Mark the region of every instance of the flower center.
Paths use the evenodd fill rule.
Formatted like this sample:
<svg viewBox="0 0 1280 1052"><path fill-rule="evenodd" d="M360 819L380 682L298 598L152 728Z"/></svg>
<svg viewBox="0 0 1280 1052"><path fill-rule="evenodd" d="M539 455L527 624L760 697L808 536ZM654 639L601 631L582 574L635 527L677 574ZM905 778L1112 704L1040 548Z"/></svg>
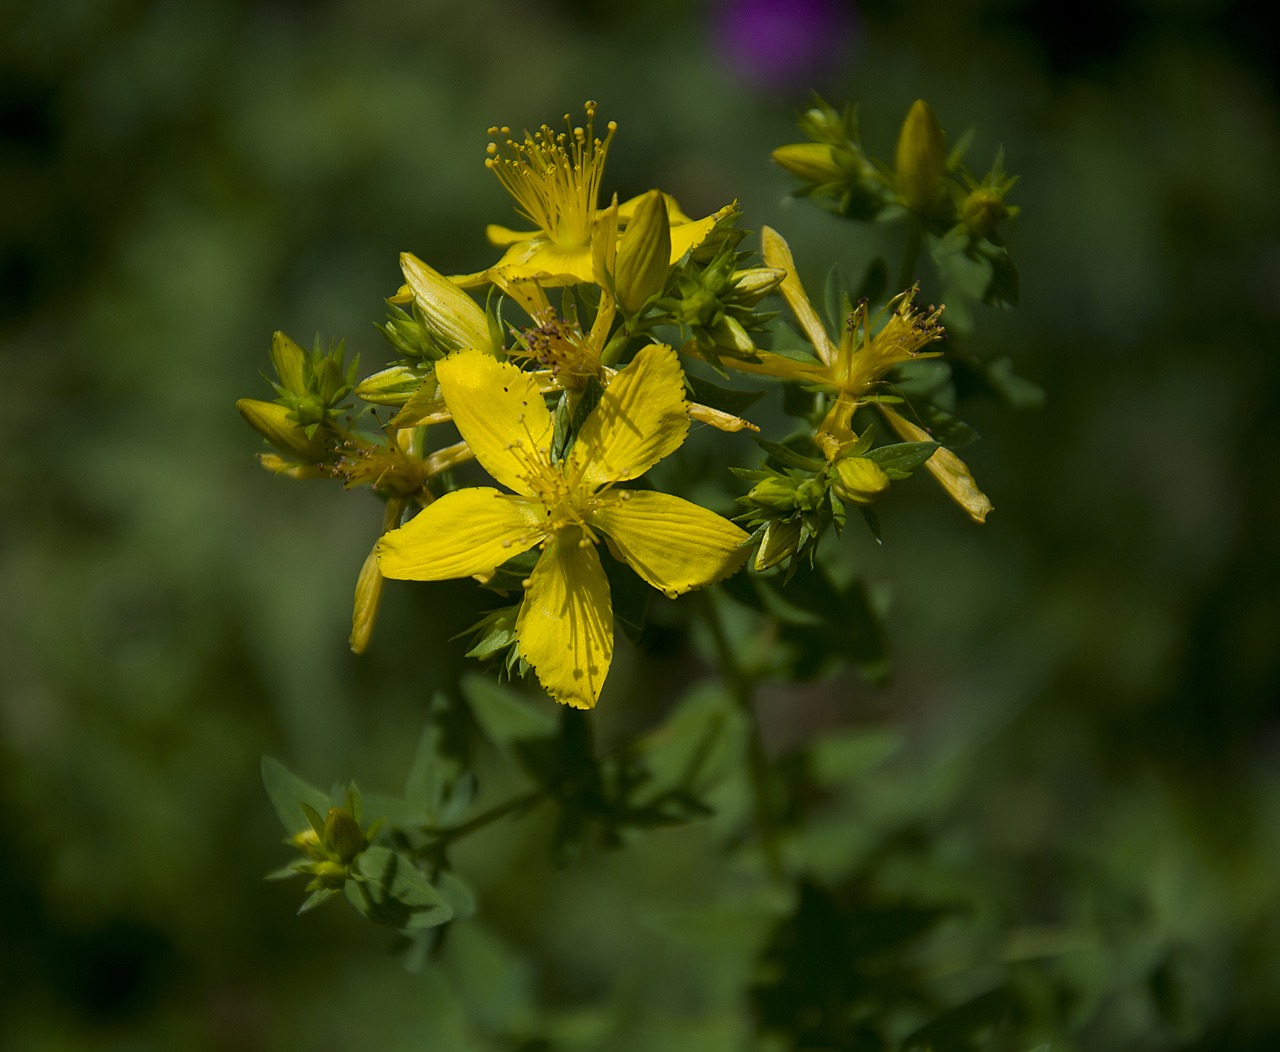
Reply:
<svg viewBox="0 0 1280 1052"><path fill-rule="evenodd" d="M510 138L510 128L490 128L488 134L508 136L500 147L495 141L488 143L486 165L493 171L517 203L519 212L534 223L545 236L562 246L577 247L589 244L598 193L609 144L616 130L616 123L609 122L604 139L594 137L595 102L585 104L586 128L573 126L569 115L565 116L568 131L556 132L545 124L532 134L526 132L522 142Z"/></svg>
<svg viewBox="0 0 1280 1052"><path fill-rule="evenodd" d="M524 348L520 351L512 352L514 356L531 358L541 368L548 369L563 387L581 390L591 376L600 377L601 366L598 352L578 329L558 319L553 310L539 311L534 317L538 325L517 334Z"/></svg>
<svg viewBox="0 0 1280 1052"><path fill-rule="evenodd" d="M888 319L876 333L872 331L882 311L874 319L870 317L866 301L861 302L848 317L839 348L837 374L834 378L843 390L854 397L862 396L894 366L910 359L938 356L941 352L919 352L929 342L945 338L945 330L939 322L943 307L929 307L918 310L912 304L918 288L913 287L890 302L893 310Z"/></svg>

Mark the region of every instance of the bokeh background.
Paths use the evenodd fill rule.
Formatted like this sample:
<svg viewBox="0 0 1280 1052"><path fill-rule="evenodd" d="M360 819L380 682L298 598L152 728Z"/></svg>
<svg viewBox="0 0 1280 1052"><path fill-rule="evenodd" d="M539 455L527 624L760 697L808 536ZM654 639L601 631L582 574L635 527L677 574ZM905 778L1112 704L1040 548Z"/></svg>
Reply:
<svg viewBox="0 0 1280 1052"><path fill-rule="evenodd" d="M232 408L237 396L266 397L270 332L345 340L368 367L389 356L375 328L407 248L449 274L486 265L485 222L512 222L508 201L481 165L488 125L532 126L595 100L620 126L605 183L624 197L661 184L694 216L739 198L749 230L770 223L788 235L812 289L835 259L857 272L882 237L793 201L768 151L788 140L810 90L860 105L867 149L887 157L911 100L929 98L951 135L977 129L969 161L979 172L1002 142L1023 213L1010 237L1024 292L1017 311L979 317L983 353L1007 356L1048 395L1034 412L978 401L966 410L984 438L967 456L998 510L978 529L923 485L885 509L886 547L846 534L873 581L890 586L894 676L885 690L839 681L849 719L900 733L904 743L865 823L909 814L935 874L964 874L989 902L1026 903L1045 945L1021 955L1055 977L1041 1007L1062 1048L1280 1048L1280 722L1278 407L1277 71L1248 6L1217 0L1039 5L1028 0L868 1L323 0L22 0L7 5L0 45L0 399L6 466L0 508L0 1046L15 1049L315 1050L517 1047L508 1003L584 1013L596 1002L634 1007L638 1047L736 1048L760 925L722 915L719 957L699 957L659 924L635 930L638 900L676 905L698 883L696 831L553 871L537 839L497 830L471 861L487 909L452 974L408 975L387 952L388 937L339 907L295 919L299 888L260 879L288 857L257 775L266 752L319 783L353 776L366 788L395 791L404 775L431 690L452 688L463 665L432 637L459 627L453 590L390 588L372 653L358 660L346 651L351 586L381 518L372 498L272 479L252 462L260 443ZM788 742L789 699L769 698L777 749Z"/></svg>

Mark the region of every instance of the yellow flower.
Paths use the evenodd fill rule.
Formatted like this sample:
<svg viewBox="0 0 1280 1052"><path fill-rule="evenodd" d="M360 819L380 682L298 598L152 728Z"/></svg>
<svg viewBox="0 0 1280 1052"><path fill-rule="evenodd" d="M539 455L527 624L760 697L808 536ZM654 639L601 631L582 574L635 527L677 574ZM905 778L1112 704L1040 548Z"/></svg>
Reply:
<svg viewBox="0 0 1280 1052"><path fill-rule="evenodd" d="M490 142L486 163L515 200L519 212L537 228L532 231L517 231L494 224L485 229L491 243L507 249L499 261L485 271L453 279L461 285L472 286L491 280L493 273L500 270L512 279L537 276L546 284L562 285L593 282L591 235L599 216L597 204L606 157L617 124L609 122L603 140L594 134L595 102L587 102L585 127L574 126L566 114L567 131L557 132L545 125L518 141L510 138L511 128L489 128L489 135L506 137L502 143ZM675 263L687 252L702 243L728 208L698 221L689 220L668 197L667 202L671 232L670 263ZM618 206L617 217L625 228L643 200L643 194Z"/></svg>
<svg viewBox="0 0 1280 1052"><path fill-rule="evenodd" d="M835 399L813 438L828 460L834 462L857 437L850 423L856 408L867 402L884 375L895 365L910 360L937 356L941 354L920 349L945 335L939 320L941 308L918 309L913 306L914 288L897 296L887 320L877 331L864 303L856 308L838 342L830 338L796 274L794 262L786 241L775 230L764 226L761 235L764 264L787 271L779 289L818 357L807 362L759 350L755 362L724 357L723 364L756 375L765 375L835 390ZM976 521L983 522L992 505L977 486L962 459L940 446L925 465L954 500ZM895 432L906 441L928 441L931 437L886 405L877 407Z"/></svg>
<svg viewBox="0 0 1280 1052"><path fill-rule="evenodd" d="M584 709L595 706L612 660L613 632L610 590L596 547L603 535L612 553L652 586L672 597L731 575L744 560L746 533L715 513L669 494L614 488L614 484L637 478L684 443L689 427L682 373L674 350L651 344L614 378L580 430L570 454L556 463L551 458L553 422L534 377L479 351L461 351L438 363L437 376L457 427L482 466L512 494L489 487L466 488L441 497L404 526L385 535L377 548L381 573L395 579L436 580L489 574L506 560L539 544L543 550L528 580L516 627L520 655L533 667L544 689L557 701Z"/></svg>

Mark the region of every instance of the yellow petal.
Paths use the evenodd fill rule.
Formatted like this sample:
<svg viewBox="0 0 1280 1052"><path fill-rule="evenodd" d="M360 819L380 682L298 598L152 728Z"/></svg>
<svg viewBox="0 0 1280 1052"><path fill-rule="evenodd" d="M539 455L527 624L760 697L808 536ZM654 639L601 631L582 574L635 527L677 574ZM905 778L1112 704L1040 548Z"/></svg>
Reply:
<svg viewBox="0 0 1280 1052"><path fill-rule="evenodd" d="M544 535L541 531L542 506L506 495L491 487L473 487L449 493L432 503L404 526L384 534L375 549L381 574L392 579L442 580L490 573L504 561L534 546Z"/></svg>
<svg viewBox="0 0 1280 1052"><path fill-rule="evenodd" d="M426 317L433 332L442 336L452 348L477 348L493 354L494 350L486 313L454 282L440 274L411 253L402 253L400 259L402 270L418 306Z"/></svg>
<svg viewBox="0 0 1280 1052"><path fill-rule="evenodd" d="M500 483L519 493L531 494L527 479L548 459L553 430L553 420L538 389L536 379L512 365L477 351L464 351L451 355L436 365L436 377L455 424L481 465Z"/></svg>
<svg viewBox="0 0 1280 1052"><path fill-rule="evenodd" d="M616 373L583 426L572 451L583 465L582 483L589 488L640 477L664 457L678 449L689 432L689 411L684 399L684 376L676 352L664 344L651 343L637 354L631 364Z"/></svg>
<svg viewBox="0 0 1280 1052"><path fill-rule="evenodd" d="M592 250L590 244L563 246L542 237L511 245L490 271L501 269L512 279L535 278L548 287L592 282Z"/></svg>
<svg viewBox="0 0 1280 1052"><path fill-rule="evenodd" d="M836 348L826 331L818 314L811 304L799 279L788 244L777 231L765 225L761 231L762 258L767 266L785 270L787 274L780 287L784 297L803 330L824 363L830 365L836 360Z"/></svg>
<svg viewBox="0 0 1280 1052"><path fill-rule="evenodd" d="M503 247L522 242L526 242L540 235L538 231L518 231L496 224L488 224L485 229L485 234L490 243L496 246Z"/></svg>
<svg viewBox="0 0 1280 1052"><path fill-rule="evenodd" d="M594 545L578 543L581 535L577 529L562 529L550 540L529 579L516 627L520 655L533 667L542 686L555 701L584 709L595 707L610 666L613 649L613 631L610 589Z"/></svg>
<svg viewBox="0 0 1280 1052"><path fill-rule="evenodd" d="M672 597L719 580L734 573L745 561L747 533L716 513L673 495L647 491L626 491L590 513L588 522L608 535L614 551L648 583Z"/></svg>
<svg viewBox="0 0 1280 1052"><path fill-rule="evenodd" d="M753 354L757 361L738 359L726 355L721 358L723 364L752 375L769 376L790 381L808 384L824 384L833 386L829 369L816 359L807 362L771 352L758 350Z"/></svg>
<svg viewBox="0 0 1280 1052"><path fill-rule="evenodd" d="M983 523L993 506L990 500L978 487L967 465L957 456L946 448L939 446L928 460L925 465L947 492L969 515L976 522ZM880 405L881 411L894 431L906 441L932 441L932 436L885 405Z"/></svg>

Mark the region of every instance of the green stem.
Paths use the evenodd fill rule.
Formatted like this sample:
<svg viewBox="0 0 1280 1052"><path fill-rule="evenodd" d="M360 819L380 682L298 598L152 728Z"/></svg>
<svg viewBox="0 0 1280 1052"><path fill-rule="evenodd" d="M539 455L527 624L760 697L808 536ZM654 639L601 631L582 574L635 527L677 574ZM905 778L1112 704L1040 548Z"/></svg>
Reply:
<svg viewBox="0 0 1280 1052"><path fill-rule="evenodd" d="M706 623L711 633L721 665L721 674L735 701L746 719L748 728L748 770L751 783L756 823L767 868L772 878L780 883L785 880L771 795L771 773L763 742L754 695L754 677L743 668L726 632L713 593L707 592L702 595Z"/></svg>
<svg viewBox="0 0 1280 1052"><path fill-rule="evenodd" d="M911 287L916 281L916 267L920 251L923 245L922 226L913 214L908 220L908 235L898 281L894 294L903 291Z"/></svg>
<svg viewBox="0 0 1280 1052"><path fill-rule="evenodd" d="M443 829L427 827L423 830L427 835L436 838L431 846L433 850L442 848L511 813L529 805L544 795L545 790L532 790L497 805L469 820L459 825Z"/></svg>

